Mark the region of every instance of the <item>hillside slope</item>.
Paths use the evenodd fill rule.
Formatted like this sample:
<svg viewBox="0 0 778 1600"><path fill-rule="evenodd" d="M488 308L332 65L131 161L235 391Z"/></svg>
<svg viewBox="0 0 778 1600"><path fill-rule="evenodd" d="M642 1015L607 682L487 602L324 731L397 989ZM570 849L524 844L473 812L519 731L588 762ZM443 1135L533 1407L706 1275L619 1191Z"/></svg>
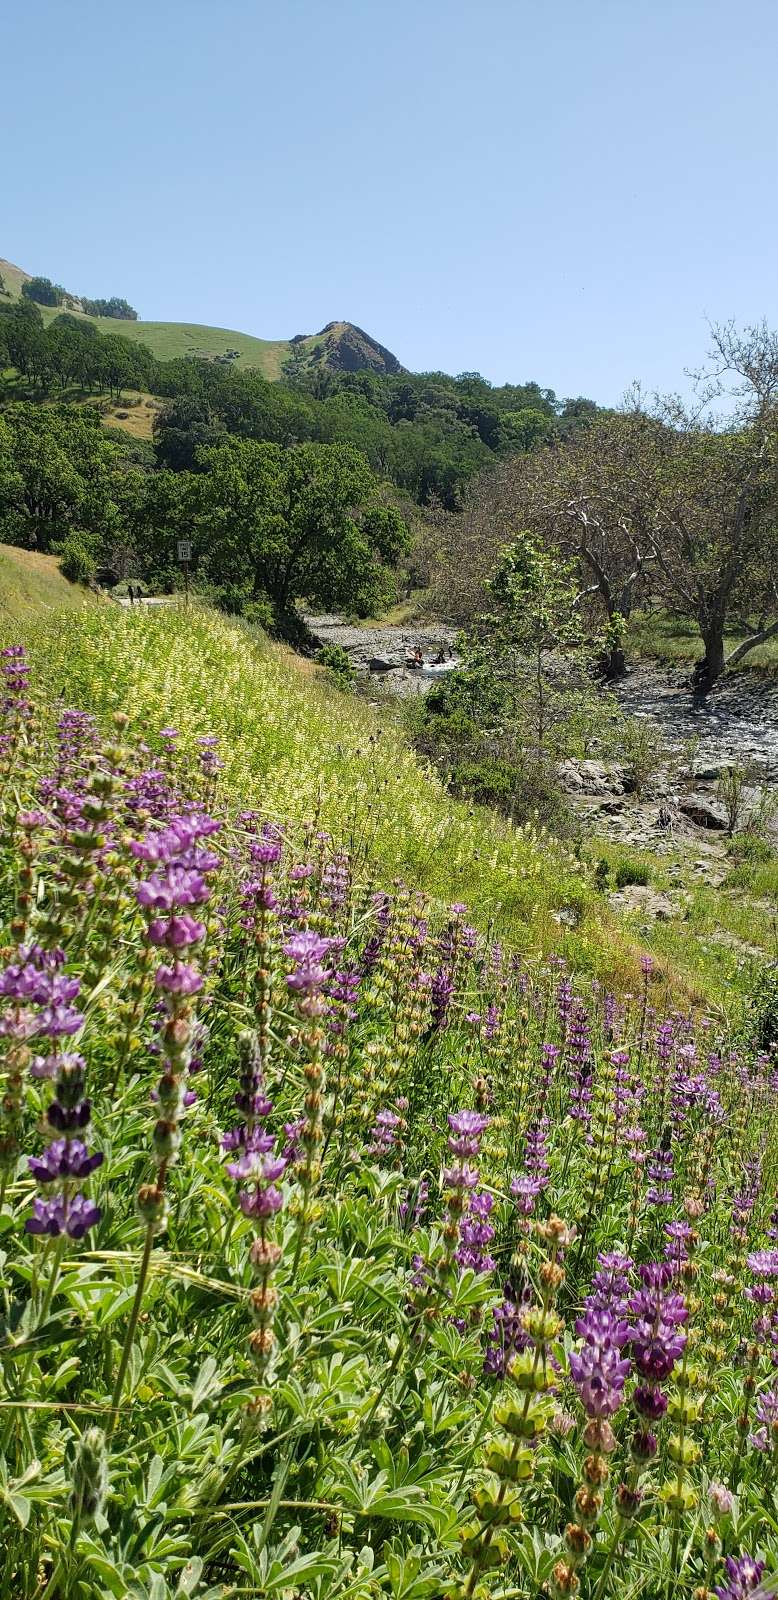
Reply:
<svg viewBox="0 0 778 1600"><path fill-rule="evenodd" d="M277 340L264 339L230 329L199 324L89 317L101 333L121 335L144 343L160 361L190 357L214 361L239 368L256 368L266 379L275 380L281 377L286 362L291 361L297 370L321 367L333 371L373 370L377 372L396 373L404 370L393 353L361 329L346 321L331 321L318 333ZM24 284L31 275L0 257L0 273L5 284L6 296L0 296L0 305L19 299ZM72 307L45 307L40 308L44 321L51 321L65 310L71 315L85 315Z"/></svg>
<svg viewBox="0 0 778 1600"><path fill-rule="evenodd" d="M37 553L7 545L0 545L0 623L5 637L9 626L17 624L23 627L36 620L63 611L76 612L99 605L99 601L90 591L73 584L63 577L56 557Z"/></svg>

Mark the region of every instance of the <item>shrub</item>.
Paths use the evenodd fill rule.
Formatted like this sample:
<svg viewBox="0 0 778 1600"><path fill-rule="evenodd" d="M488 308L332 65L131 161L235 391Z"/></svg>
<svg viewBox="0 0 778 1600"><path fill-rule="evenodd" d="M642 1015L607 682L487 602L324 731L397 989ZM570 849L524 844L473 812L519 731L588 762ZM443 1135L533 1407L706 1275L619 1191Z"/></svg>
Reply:
<svg viewBox="0 0 778 1600"><path fill-rule="evenodd" d="M741 763L735 763L722 772L717 788L717 795L727 814L727 830L731 838L737 830L742 816L746 798L747 770Z"/></svg>
<svg viewBox="0 0 778 1600"><path fill-rule="evenodd" d="M752 984L747 998L745 1031L748 1038L765 1051L770 1050L778 1041L778 963L764 963L756 966Z"/></svg>
<svg viewBox="0 0 778 1600"><path fill-rule="evenodd" d="M64 542L60 551L60 570L69 581L86 585L94 579L96 571L96 563L94 557L81 537L77 534L71 534Z"/></svg>
<svg viewBox="0 0 778 1600"><path fill-rule="evenodd" d="M354 665L346 650L335 642L324 645L318 653L316 658L319 665L327 670L328 676L340 689L346 691L351 689L356 681L357 673Z"/></svg>
<svg viewBox="0 0 778 1600"><path fill-rule="evenodd" d="M625 766L625 776L628 788L638 796L642 794L664 760L665 753L658 730L647 718L627 718L624 724L620 741L622 758Z"/></svg>

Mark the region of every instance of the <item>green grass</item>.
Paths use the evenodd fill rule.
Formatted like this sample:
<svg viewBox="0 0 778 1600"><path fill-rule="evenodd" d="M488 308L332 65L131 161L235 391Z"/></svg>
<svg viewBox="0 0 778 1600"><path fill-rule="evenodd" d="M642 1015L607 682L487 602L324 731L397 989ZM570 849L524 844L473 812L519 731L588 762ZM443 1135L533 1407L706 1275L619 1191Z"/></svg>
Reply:
<svg viewBox="0 0 778 1600"><path fill-rule="evenodd" d="M37 620L66 612L72 614L94 609L100 604L91 592L69 582L61 575L57 558L0 544L0 626L6 638L13 629L21 629L22 638L28 625Z"/></svg>
<svg viewBox="0 0 778 1600"><path fill-rule="evenodd" d="M214 360L232 350L239 352L230 365L236 368L254 368L270 381L282 377L283 364L295 348L289 339L269 340L221 327L165 321L135 321L98 317L83 317L104 334L118 334L146 345L157 359L162 361L188 357ZM0 305L20 298L22 285L30 275L0 258L0 269L9 295L0 297ZM321 334L311 334L300 342L306 359L315 356L321 344ZM66 307L39 306L44 322L49 322L67 310L69 315L82 316ZM332 328L336 333L340 324L335 323Z"/></svg>
<svg viewBox="0 0 778 1600"><path fill-rule="evenodd" d="M627 642L627 650L638 656L665 661L671 665L684 665L702 658L703 644L698 630L692 621L661 611L647 613L636 613L631 619ZM736 669L756 669L773 673L778 671L778 635L745 656ZM726 652L731 651L746 636L740 631L731 628L726 635Z"/></svg>
<svg viewBox="0 0 778 1600"><path fill-rule="evenodd" d="M689 991L704 997L707 1004L734 1022L752 981L754 966L763 958L773 961L778 953L778 857L765 861L747 861L736 857L714 862L726 875L720 888L703 883L693 865L696 855L693 845L670 856L635 850L620 843L596 839L587 841L586 858L607 867L610 885L615 888L619 875L629 877L631 865L638 879L645 877L652 891L669 895L679 914L668 920L655 919L638 910L623 917L623 929L654 955L667 972L680 976Z"/></svg>
<svg viewBox="0 0 778 1600"><path fill-rule="evenodd" d="M240 355L230 364L237 368L257 368L267 379L277 379L281 376L282 363L290 353L291 345L287 340L265 340L233 330L196 324L149 321L126 321L109 318L83 318L94 323L102 334L117 334L145 344L159 360L192 357L211 359L224 355L231 350L237 350ZM59 308L40 307L45 321L50 321L62 313Z"/></svg>
<svg viewBox="0 0 778 1600"><path fill-rule="evenodd" d="M324 827L369 863L385 884L398 877L426 891L436 905L463 899L475 920L532 954L560 951L579 970L589 971L615 987L635 982L638 951L648 947L675 993L734 1017L750 980L753 945L772 957L776 944L773 900L778 904L778 862L733 863L721 890L701 885L689 860L674 877L669 858L589 839L582 857L531 827L517 829L486 809L454 800L411 749L400 725L352 696L344 696L308 663L210 611L173 606L162 611L127 610L95 602L61 578L54 559L0 548L0 633L5 641L24 639L49 692L97 713L106 723L115 709L126 710L154 747L154 730L172 723L190 748L200 733L219 734L227 793L272 815ZM681 890L682 916L667 922L647 920L641 913L618 918L593 884L597 860L607 861L611 885L617 868L631 861L656 891Z"/></svg>
<svg viewBox="0 0 778 1600"><path fill-rule="evenodd" d="M107 608L30 630L26 639L51 688L70 702L107 717L122 708L153 742L154 730L172 723L190 745L201 732L217 732L225 765L222 780L230 794L273 815L322 826L371 863L383 883L399 877L427 892L436 904L462 899L476 919L532 953L560 949L575 966L616 980L634 978L636 954L592 886L589 870L566 848L529 828L517 830L489 811L452 800L434 774L418 761L399 727L381 720L369 706L328 686L317 673L297 669L297 658L210 612L173 606L161 612ZM576 914L575 929L554 920L560 911Z"/></svg>

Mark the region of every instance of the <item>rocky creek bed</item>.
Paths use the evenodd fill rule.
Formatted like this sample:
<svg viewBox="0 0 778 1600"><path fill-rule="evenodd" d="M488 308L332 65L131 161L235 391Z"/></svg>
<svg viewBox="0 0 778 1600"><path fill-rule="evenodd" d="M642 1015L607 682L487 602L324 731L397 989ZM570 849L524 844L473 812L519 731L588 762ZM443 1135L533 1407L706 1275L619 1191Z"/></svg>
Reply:
<svg viewBox="0 0 778 1600"><path fill-rule="evenodd" d="M664 756L642 796L631 792L623 766L598 759L567 761L559 772L570 803L591 835L668 857L670 874L679 878L678 892L658 892L647 886L630 885L611 896L618 909L650 919L682 915L684 893L680 881L718 886L726 875L726 814L717 792L723 770L739 763L748 771L745 812L778 783L778 682L747 671L735 674L706 699L694 699L689 688L689 668L672 669L652 662L637 662L614 691L621 708L631 716L648 719L655 728ZM336 643L345 649L376 695L414 695L427 692L439 673L430 665L440 650L453 651L457 630L444 622L403 625L353 624L336 615L307 617L308 625L321 643ZM406 659L419 646L427 664L423 670L407 670Z"/></svg>

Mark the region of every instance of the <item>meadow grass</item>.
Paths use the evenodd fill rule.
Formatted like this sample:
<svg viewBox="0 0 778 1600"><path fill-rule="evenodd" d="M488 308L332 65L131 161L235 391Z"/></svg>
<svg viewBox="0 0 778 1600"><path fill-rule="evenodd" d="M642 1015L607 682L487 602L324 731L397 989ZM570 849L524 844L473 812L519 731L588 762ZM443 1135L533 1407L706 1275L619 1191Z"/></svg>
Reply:
<svg viewBox="0 0 778 1600"><path fill-rule="evenodd" d="M128 320L100 317L84 317L96 326L101 334L117 334L146 345L158 360L165 361L180 358L196 358L213 359L235 349L239 355L229 364L237 368L256 368L268 379L275 380L281 376L282 364L290 354L292 348L288 340L266 340L230 329L177 322ZM49 322L62 313L62 308L40 307L44 322ZM80 317L83 313L68 313Z"/></svg>
<svg viewBox="0 0 778 1600"><path fill-rule="evenodd" d="M529 952L563 947L574 965L589 971L634 975L636 955L593 889L589 870L569 849L530 825L518 830L489 811L451 799L435 774L414 755L401 729L356 698L330 687L319 675L301 671L292 653L206 610L173 606L161 612L106 608L75 618L61 618L29 631L26 637L38 669L65 701L95 712L104 720L116 710L125 710L151 740L162 726L176 726L186 747L207 731L219 735L224 785L241 802L296 821L314 820L371 863L387 884L398 876L427 891L437 901L466 900L472 914ZM577 922L572 929L556 919L563 911Z"/></svg>
<svg viewBox="0 0 778 1600"><path fill-rule="evenodd" d="M5 637L23 632L34 619L64 613L72 614L95 609L100 603L91 592L69 582L62 574L56 557L0 544L0 626Z"/></svg>
<svg viewBox="0 0 778 1600"><path fill-rule="evenodd" d="M51 616L23 631L39 671L62 701L96 712L104 724L115 710L126 711L152 743L163 726L177 726L184 746L193 749L199 734L218 734L225 789L237 802L327 829L389 885L398 877L426 891L439 908L452 900L465 900L473 917L529 954L561 950L574 968L629 986L634 981L641 949L650 949L673 992L735 1020L751 978L744 945L759 946L771 958L775 946L771 912L751 905L749 895L766 897L769 867L758 867L729 893L697 884L690 862L682 875L680 916L666 922L612 912L607 900L617 866L633 862L655 890L679 888L669 859L584 836L577 846L556 841L531 823L518 829L489 810L452 799L435 773L412 750L401 725L388 714L332 687L310 662L205 608L122 611L108 604L73 615ZM597 863L606 862L610 881L596 887ZM5 626L7 640L19 632Z"/></svg>
<svg viewBox="0 0 778 1600"><path fill-rule="evenodd" d="M630 622L627 644L628 651L637 656L660 660L672 665L682 665L702 659L703 644L698 630L692 620L661 611L647 613L635 613ZM733 670L756 669L771 672L778 672L778 636L749 653ZM732 651L746 636L739 629L729 629L726 635L726 652Z"/></svg>

